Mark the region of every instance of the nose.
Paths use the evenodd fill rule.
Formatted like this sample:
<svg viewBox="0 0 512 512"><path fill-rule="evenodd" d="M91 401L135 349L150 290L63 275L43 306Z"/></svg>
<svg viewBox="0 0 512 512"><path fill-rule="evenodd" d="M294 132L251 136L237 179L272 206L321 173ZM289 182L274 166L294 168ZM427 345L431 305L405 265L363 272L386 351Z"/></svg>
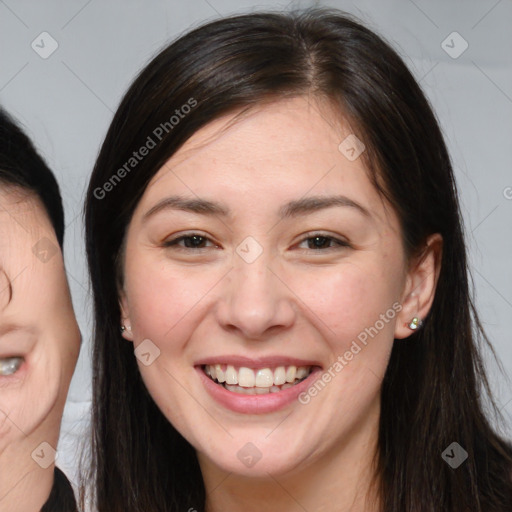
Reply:
<svg viewBox="0 0 512 512"><path fill-rule="evenodd" d="M240 337L253 340L264 339L273 333L290 328L296 320L296 309L294 305L294 295L282 277L274 270L269 267L266 259L262 256L253 263L247 263L241 259L236 262L227 279L223 293L217 309L217 317L220 324L224 329L237 333Z"/></svg>

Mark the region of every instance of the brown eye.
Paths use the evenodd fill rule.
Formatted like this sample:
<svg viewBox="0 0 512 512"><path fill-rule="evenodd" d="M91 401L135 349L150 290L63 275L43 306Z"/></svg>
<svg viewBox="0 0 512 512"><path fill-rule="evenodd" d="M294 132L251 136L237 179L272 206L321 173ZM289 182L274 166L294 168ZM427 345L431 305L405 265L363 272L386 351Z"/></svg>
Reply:
<svg viewBox="0 0 512 512"><path fill-rule="evenodd" d="M308 248L313 249L320 249L327 248L331 246L332 239L331 239L327 237L320 236L316 236L308 239Z"/></svg>
<svg viewBox="0 0 512 512"><path fill-rule="evenodd" d="M349 247L348 243L344 241L330 236L324 235L314 235L306 238L301 241L300 245L307 243L307 249L318 250L330 249L334 249L342 247Z"/></svg>
<svg viewBox="0 0 512 512"><path fill-rule="evenodd" d="M202 249L208 247L208 245L205 245L212 242L206 237L198 234L191 234L189 235L184 235L171 240L165 242L165 247L176 247L184 249Z"/></svg>
<svg viewBox="0 0 512 512"><path fill-rule="evenodd" d="M0 376L6 376L11 375L17 372L21 366L24 360L23 357L12 357L10 358L0 359Z"/></svg>

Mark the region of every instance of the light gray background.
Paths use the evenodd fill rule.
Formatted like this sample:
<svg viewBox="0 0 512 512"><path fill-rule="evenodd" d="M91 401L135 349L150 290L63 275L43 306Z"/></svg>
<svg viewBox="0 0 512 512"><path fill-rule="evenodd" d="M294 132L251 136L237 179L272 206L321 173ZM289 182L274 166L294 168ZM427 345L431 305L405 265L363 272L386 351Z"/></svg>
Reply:
<svg viewBox="0 0 512 512"><path fill-rule="evenodd" d="M30 1L0 0L0 101L26 128L59 180L65 204L67 226L65 256L74 303L84 342L67 403L59 449L60 464L76 481L77 441L83 439L90 399L90 364L91 304L85 263L81 209L87 182L101 142L122 95L137 72L167 42L202 22L236 12L244 12L265 8L303 7L311 5L328 5L353 13L392 42L419 80L435 109L447 139L456 170L467 234L477 303L483 322L508 375L512 375L512 349L510 329L512 309L512 3L508 0L384 0L313 2L259 2L226 0L150 1ZM512 437L512 389L487 355L499 405L508 419L508 435ZM30 46L33 41L40 42L42 32L48 32L58 44L57 50L45 60ZM467 41L468 49L457 58L451 57L462 49Z"/></svg>

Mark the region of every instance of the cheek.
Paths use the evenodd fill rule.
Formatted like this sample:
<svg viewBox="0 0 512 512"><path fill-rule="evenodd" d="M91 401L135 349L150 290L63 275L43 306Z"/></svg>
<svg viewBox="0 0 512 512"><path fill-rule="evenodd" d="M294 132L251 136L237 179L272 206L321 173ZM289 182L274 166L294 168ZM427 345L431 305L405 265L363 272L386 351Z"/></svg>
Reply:
<svg viewBox="0 0 512 512"><path fill-rule="evenodd" d="M191 320L197 312L201 310L202 302L213 289L223 274L201 268L172 268L163 264L158 265L153 262L149 262L145 265L138 266L139 270L130 273L130 266L126 266L125 290L129 308L131 325L137 341L147 338L152 340L181 339L177 334L193 324ZM173 346L177 348L180 344L173 342Z"/></svg>
<svg viewBox="0 0 512 512"><path fill-rule="evenodd" d="M20 383L8 384L6 380L4 386L0 391L0 450L3 450L8 443L29 436L50 414L59 396L59 390L61 383L61 367L58 355L46 349L42 354L33 353L27 358L28 364L24 380Z"/></svg>
<svg viewBox="0 0 512 512"><path fill-rule="evenodd" d="M394 287L389 284L389 276L385 278L377 276L380 270L367 265L363 267L353 264L341 265L335 269L317 269L313 272L295 273L293 279L297 295L306 306L305 311L310 311L309 316L312 322L316 323L328 339L336 339L342 345L357 337L364 329L374 325L376 321L392 307L395 295Z"/></svg>

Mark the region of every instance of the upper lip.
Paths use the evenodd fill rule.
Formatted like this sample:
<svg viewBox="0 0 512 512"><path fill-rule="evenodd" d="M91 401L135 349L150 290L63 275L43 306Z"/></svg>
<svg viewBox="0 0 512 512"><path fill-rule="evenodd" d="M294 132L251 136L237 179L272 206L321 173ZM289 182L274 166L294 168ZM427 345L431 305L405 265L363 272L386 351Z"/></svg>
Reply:
<svg viewBox="0 0 512 512"><path fill-rule="evenodd" d="M229 355L220 355L218 356L213 356L201 359L196 362L194 366L199 366L220 364L231 365L237 367L245 367L255 369L284 366L295 366L299 367L318 366L322 367L318 361L306 359L302 359L286 356L277 355L253 358L249 358L245 356Z"/></svg>

